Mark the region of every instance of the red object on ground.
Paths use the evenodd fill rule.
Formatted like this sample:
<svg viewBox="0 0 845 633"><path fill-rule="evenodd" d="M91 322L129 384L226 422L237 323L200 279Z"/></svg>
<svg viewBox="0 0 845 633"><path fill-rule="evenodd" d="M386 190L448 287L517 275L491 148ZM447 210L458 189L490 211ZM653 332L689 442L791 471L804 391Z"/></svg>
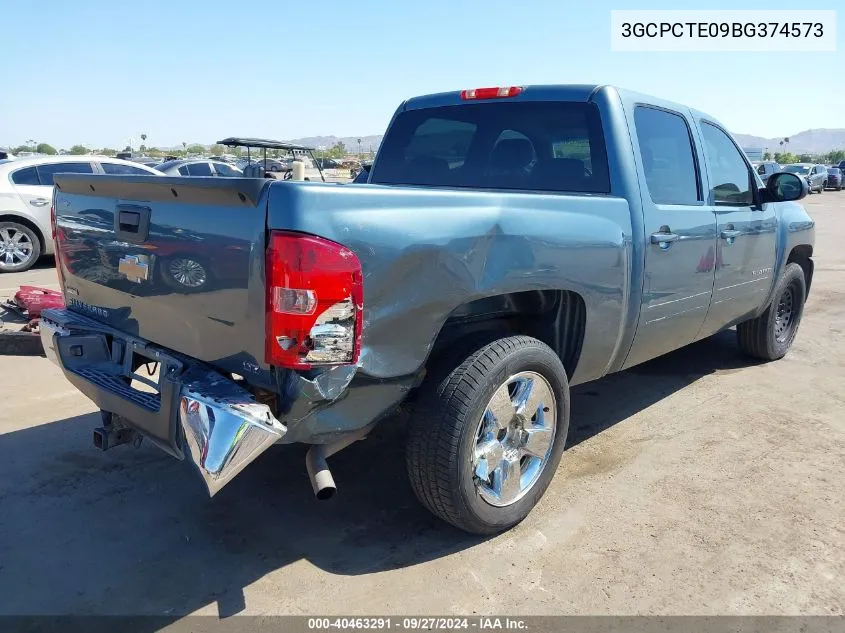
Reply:
<svg viewBox="0 0 845 633"><path fill-rule="evenodd" d="M59 291L33 286L21 286L14 296L15 303L25 310L30 320L39 318L43 309L56 308L64 307L65 303L62 295Z"/></svg>

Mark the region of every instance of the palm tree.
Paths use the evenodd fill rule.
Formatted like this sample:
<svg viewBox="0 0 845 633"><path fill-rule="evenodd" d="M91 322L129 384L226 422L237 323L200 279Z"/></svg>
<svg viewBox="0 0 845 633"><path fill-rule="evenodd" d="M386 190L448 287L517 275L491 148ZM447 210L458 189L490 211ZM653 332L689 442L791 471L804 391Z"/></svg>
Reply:
<svg viewBox="0 0 845 633"><path fill-rule="evenodd" d="M187 151L186 148L187 147L187 143L183 141L182 143L183 147L183 151L184 155L187 155Z"/></svg>

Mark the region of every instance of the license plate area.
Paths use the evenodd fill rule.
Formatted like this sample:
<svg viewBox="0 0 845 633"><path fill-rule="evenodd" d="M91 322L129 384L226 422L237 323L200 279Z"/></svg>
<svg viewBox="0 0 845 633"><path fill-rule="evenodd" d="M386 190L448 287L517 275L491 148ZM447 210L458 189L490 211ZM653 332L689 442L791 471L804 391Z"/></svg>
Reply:
<svg viewBox="0 0 845 633"><path fill-rule="evenodd" d="M53 317L60 328L52 338L57 360L69 381L93 401L101 410L117 415L159 447L178 458L184 457L179 440L178 407L186 361L154 345L121 332L70 311L54 311L58 318ZM46 323L50 322L52 315L48 310Z"/></svg>
<svg viewBox="0 0 845 633"><path fill-rule="evenodd" d="M154 359L146 355L134 350L130 350L127 354L131 356L128 366L132 368L129 374L131 389L145 393L155 394L160 396L161 390L161 386L160 381L162 364L160 360Z"/></svg>

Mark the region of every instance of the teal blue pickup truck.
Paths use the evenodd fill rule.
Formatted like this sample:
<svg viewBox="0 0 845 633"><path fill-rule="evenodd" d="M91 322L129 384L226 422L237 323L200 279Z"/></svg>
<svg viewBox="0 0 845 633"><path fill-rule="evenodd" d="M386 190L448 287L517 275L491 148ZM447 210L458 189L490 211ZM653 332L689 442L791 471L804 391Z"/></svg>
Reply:
<svg viewBox="0 0 845 633"><path fill-rule="evenodd" d="M364 184L342 184L231 178L57 175L53 209L57 265L67 308L43 312L41 330L45 353L61 366L67 378L102 410L102 425L94 431L95 445L103 449L143 438L195 466L213 495L273 443L310 443L305 465L317 498L328 498L337 489L326 458L365 436L404 401L412 412L406 441L409 480L421 502L437 516L471 533L496 533L520 522L544 494L562 457L570 421L570 387L628 368L735 326L740 351L769 362L785 355L794 341L813 276L814 222L796 201L807 195L807 183L795 174L777 173L764 185L727 130L714 118L685 106L605 85L487 87L412 98L397 109Z"/></svg>

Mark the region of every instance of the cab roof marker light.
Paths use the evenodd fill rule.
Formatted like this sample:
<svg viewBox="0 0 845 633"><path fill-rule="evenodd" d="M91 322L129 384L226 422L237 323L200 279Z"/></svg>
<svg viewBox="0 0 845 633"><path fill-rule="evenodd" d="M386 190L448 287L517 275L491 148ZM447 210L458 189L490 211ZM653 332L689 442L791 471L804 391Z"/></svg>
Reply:
<svg viewBox="0 0 845 633"><path fill-rule="evenodd" d="M508 87L491 87L462 90L460 96L462 100L477 100L482 99L505 98L517 96L523 92L523 88L519 86L512 86Z"/></svg>

